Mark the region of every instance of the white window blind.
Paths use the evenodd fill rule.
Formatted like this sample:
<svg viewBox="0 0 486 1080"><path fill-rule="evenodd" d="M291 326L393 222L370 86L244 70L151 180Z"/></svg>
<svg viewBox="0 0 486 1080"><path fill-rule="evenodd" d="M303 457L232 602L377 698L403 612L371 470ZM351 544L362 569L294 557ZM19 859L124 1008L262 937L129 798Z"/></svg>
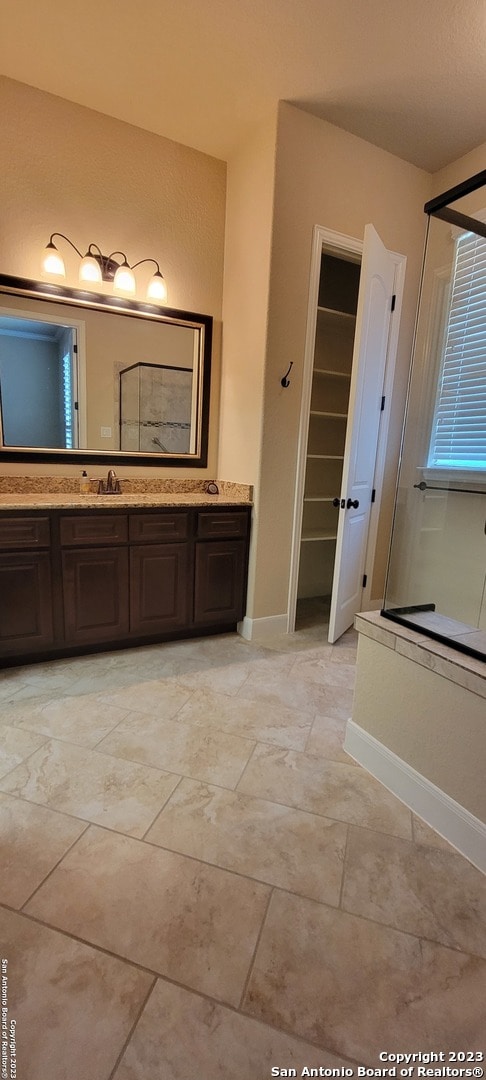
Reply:
<svg viewBox="0 0 486 1080"><path fill-rule="evenodd" d="M449 314L431 437L428 466L438 468L486 470L486 239L473 233L465 233L456 242L456 247Z"/></svg>

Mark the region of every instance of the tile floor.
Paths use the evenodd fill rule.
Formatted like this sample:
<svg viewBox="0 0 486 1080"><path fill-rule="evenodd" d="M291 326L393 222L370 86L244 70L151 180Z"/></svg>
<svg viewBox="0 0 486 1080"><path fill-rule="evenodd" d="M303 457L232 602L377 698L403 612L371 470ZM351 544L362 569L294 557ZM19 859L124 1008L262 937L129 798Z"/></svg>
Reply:
<svg viewBox="0 0 486 1080"><path fill-rule="evenodd" d="M255 647L233 634L1 671L0 677L1 950L8 982L8 1022L16 1020L17 1080L266 1080L272 1069L337 1069L379 1065L379 1052L484 1050L486 1031L486 879L346 755L342 745L346 719L351 713L356 639L352 630L331 648L320 625L308 616L297 634Z"/></svg>

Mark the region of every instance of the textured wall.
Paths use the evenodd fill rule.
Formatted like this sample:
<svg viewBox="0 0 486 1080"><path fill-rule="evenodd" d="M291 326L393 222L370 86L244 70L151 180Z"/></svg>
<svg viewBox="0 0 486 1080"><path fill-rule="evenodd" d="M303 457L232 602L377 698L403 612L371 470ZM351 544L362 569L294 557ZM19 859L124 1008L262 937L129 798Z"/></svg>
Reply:
<svg viewBox="0 0 486 1080"><path fill-rule="evenodd" d="M407 270L385 480L373 596L381 596L395 486L396 470L409 365L425 227L422 209L431 187L429 174L352 135L287 104L281 102L279 116L265 387L259 522L253 617L275 616L287 611L293 507L312 238L314 224L362 239L366 223L372 222L388 248L407 255ZM294 364L290 389L281 389L280 378L292 360Z"/></svg>
<svg viewBox="0 0 486 1080"><path fill-rule="evenodd" d="M167 282L170 306L212 315L216 321L214 354L210 452L207 475L216 473L224 239L226 167L223 162L179 144L20 83L0 77L0 133L2 152L2 211L0 221L0 272L35 278L40 276L40 255L52 231L65 232L80 249L95 241L105 252L121 248L132 262L152 256L158 260ZM66 256L67 284L77 286L77 262Z"/></svg>

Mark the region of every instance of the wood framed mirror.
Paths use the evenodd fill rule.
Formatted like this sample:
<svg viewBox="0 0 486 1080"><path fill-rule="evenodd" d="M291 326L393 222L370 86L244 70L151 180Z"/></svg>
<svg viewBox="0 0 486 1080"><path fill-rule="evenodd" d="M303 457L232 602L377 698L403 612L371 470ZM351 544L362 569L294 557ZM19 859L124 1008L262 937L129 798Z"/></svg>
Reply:
<svg viewBox="0 0 486 1080"><path fill-rule="evenodd" d="M0 462L91 463L169 467L205 467L207 462L212 334L212 317L0 274Z"/></svg>

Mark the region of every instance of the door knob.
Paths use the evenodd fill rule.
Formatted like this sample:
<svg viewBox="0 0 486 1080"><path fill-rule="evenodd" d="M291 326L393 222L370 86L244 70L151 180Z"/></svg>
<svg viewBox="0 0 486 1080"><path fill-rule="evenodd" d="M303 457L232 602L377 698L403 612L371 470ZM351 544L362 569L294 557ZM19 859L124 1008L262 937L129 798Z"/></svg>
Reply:
<svg viewBox="0 0 486 1080"><path fill-rule="evenodd" d="M355 499L355 500L350 499L349 497L346 504L346 508L349 509L352 507L356 509L359 507L359 500Z"/></svg>
<svg viewBox="0 0 486 1080"><path fill-rule="evenodd" d="M332 503L333 507L338 508L340 505L340 499L337 497L333 499ZM486 525L485 528L486 530Z"/></svg>

